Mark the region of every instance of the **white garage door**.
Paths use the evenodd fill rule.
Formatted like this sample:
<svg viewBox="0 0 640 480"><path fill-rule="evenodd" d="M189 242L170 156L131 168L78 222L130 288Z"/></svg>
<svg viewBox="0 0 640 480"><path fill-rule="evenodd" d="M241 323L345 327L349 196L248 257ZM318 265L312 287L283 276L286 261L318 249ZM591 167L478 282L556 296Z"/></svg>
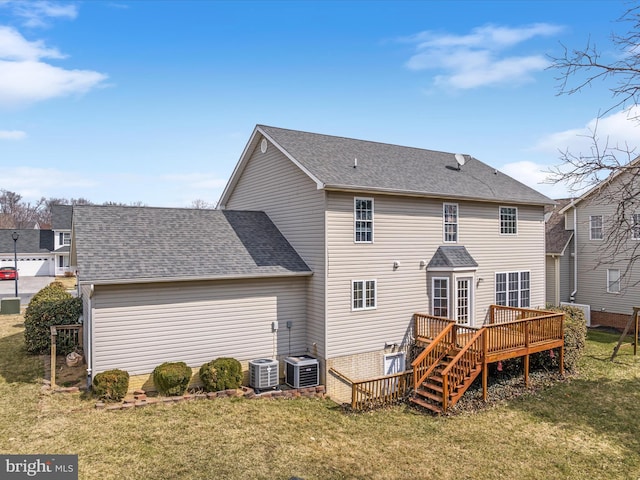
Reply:
<svg viewBox="0 0 640 480"><path fill-rule="evenodd" d="M18 257L18 270L20 276L50 276L53 262L52 258L34 255L30 256ZM10 265L14 265L12 261Z"/></svg>

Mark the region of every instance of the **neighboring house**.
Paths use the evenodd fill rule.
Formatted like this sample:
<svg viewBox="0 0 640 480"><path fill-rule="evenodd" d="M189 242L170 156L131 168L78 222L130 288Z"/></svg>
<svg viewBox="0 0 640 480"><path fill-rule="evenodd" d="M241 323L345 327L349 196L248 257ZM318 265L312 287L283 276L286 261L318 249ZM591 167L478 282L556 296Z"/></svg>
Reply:
<svg viewBox="0 0 640 480"><path fill-rule="evenodd" d="M263 209L314 272L309 284L305 349L298 353L308 353L320 359L328 392L337 399L351 397L348 387L328 372L332 369L353 380L369 378L408 368L407 351L410 345L412 313L421 312L448 317L473 327L483 324L490 303L533 308L545 305L545 259L544 206L554 201L472 157L366 141L295 131L259 125L254 131L221 197L218 208L240 210Z"/></svg>
<svg viewBox="0 0 640 480"><path fill-rule="evenodd" d="M74 207L71 264L78 267L79 284L84 300L90 375L109 368L123 368L133 375L147 374L163 361L184 360L193 368L217 356L233 356L244 362L266 356L281 360L290 355L310 354L321 362L321 379L331 397L341 402L350 399L351 391L335 372L357 381L407 369L412 338L412 314L418 311L449 318L469 326L482 326L490 304L541 308L545 303L545 237L544 206L554 201L472 157L258 125L254 131L221 197L218 211L119 207ZM276 248L278 255L265 257L262 248ZM243 218L241 236L236 224Z"/></svg>
<svg viewBox="0 0 640 480"><path fill-rule="evenodd" d="M131 388L143 386L156 366L167 361L184 361L196 369L204 363L219 357L233 357L244 362L256 358L288 356L306 348L305 317L309 276L313 273L264 213L118 206L75 206L73 221L72 264L78 266L78 285L84 304L84 344L89 376L113 368L125 369L132 375Z"/></svg>
<svg viewBox="0 0 640 480"><path fill-rule="evenodd" d="M31 276L52 276L54 273L54 264L52 254L54 243L53 232L49 230L32 229L0 229L0 267L10 266L11 267L15 266L14 247L17 251L17 266L20 277ZM15 245L12 236L15 231L19 235Z"/></svg>
<svg viewBox="0 0 640 480"><path fill-rule="evenodd" d="M14 243L12 237L13 231L17 232L19 236L15 246L17 250L19 276L53 276L64 275L69 270L69 252L72 212L73 207L66 205L55 205L51 207L52 224L50 229L45 229L43 225L36 224L32 227L27 229L0 229L0 266L14 266Z"/></svg>
<svg viewBox="0 0 640 480"><path fill-rule="evenodd" d="M71 234L73 206L67 205L52 205L51 210L52 228L54 236L54 250L55 276L62 276L71 270L69 266L69 253L71 241Z"/></svg>
<svg viewBox="0 0 640 480"><path fill-rule="evenodd" d="M572 199L558 199L555 205L545 206L545 214L546 232L545 236L546 252L546 304L557 306L564 302L569 302L573 291L573 254L574 250L573 237L573 230L565 229L565 215L558 212L570 203Z"/></svg>
<svg viewBox="0 0 640 480"><path fill-rule="evenodd" d="M613 175L558 211L565 219L565 228L573 233L572 252L575 261L569 275L573 277L572 291L568 300L585 306L590 312L590 322L592 326L597 325L624 328L635 306L640 306L639 290L640 272L637 267L629 269L631 257L637 256L640 245L640 207L633 199L634 195L628 192L637 192L640 187L634 177L623 170ZM621 195L627 195L628 200L625 204L624 215L618 209ZM634 168L637 160L628 167Z"/></svg>

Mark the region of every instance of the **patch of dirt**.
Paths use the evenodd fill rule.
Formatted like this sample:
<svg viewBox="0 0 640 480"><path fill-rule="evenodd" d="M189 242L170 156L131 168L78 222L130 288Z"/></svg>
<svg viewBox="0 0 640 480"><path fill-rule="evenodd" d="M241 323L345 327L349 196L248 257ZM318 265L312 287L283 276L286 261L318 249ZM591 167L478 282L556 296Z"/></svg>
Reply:
<svg viewBox="0 0 640 480"><path fill-rule="evenodd" d="M86 364L82 362L76 366L70 367L66 366L66 360L64 356L58 356L56 359L56 376L55 381L57 386L64 387L73 387L84 388L86 385L87 372L86 374ZM46 361L50 361L50 357L46 357Z"/></svg>

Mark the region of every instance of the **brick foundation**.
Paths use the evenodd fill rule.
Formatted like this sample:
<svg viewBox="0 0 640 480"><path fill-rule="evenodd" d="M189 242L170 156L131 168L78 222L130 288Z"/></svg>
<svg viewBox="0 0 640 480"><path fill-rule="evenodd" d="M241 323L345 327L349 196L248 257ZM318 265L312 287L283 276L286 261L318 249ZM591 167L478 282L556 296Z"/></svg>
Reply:
<svg viewBox="0 0 640 480"><path fill-rule="evenodd" d="M596 326L613 328L618 330L623 331L632 315L601 311L591 311L591 325Z"/></svg>

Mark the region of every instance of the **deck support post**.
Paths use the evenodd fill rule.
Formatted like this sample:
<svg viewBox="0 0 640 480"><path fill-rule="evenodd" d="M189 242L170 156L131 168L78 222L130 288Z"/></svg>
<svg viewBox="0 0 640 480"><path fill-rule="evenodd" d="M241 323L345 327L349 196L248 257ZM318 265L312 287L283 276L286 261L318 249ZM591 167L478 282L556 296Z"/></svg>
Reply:
<svg viewBox="0 0 640 480"><path fill-rule="evenodd" d="M529 374L530 360L530 356L531 355L527 354L524 357L524 371L525 387L529 388L530 384Z"/></svg>
<svg viewBox="0 0 640 480"><path fill-rule="evenodd" d="M559 369L560 375L564 376L564 352L565 354L564 347L565 349L564 344L560 346L559 365Z"/></svg>
<svg viewBox="0 0 640 480"><path fill-rule="evenodd" d="M51 389L54 389L56 386L55 381L56 383L56 359L57 353L56 349L57 345L57 330L55 326L50 326L51 340L51 347L50 370L51 368L50 383Z"/></svg>
<svg viewBox="0 0 640 480"><path fill-rule="evenodd" d="M488 336L486 330L482 334L483 338L482 342L483 346L482 373L483 401L487 402L488 394L488 365L487 361L488 351ZM493 308L491 311L493 316Z"/></svg>

